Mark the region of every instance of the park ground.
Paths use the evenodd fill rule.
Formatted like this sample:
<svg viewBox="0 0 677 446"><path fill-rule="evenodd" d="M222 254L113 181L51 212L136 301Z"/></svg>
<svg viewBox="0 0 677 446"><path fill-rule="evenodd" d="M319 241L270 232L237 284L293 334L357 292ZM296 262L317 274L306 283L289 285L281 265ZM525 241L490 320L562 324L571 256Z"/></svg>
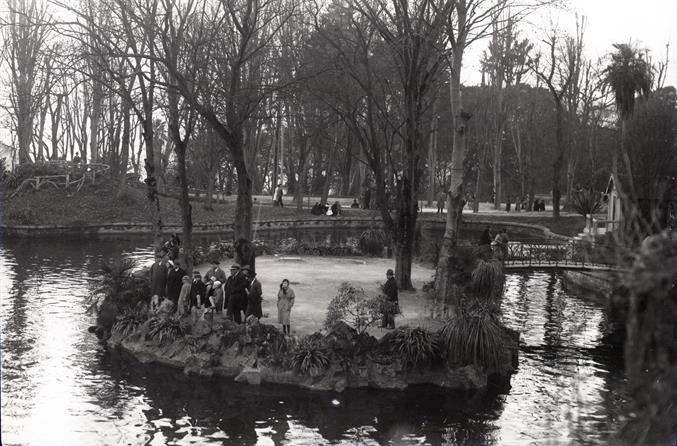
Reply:
<svg viewBox="0 0 677 446"><path fill-rule="evenodd" d="M117 183L101 182L93 185L89 184L79 191L48 188L37 191L27 189L12 197L7 193L1 194L0 199L3 203L0 215L0 223L6 225L56 225L101 224L121 222L146 223L148 213L145 189L142 185L129 187L119 196L117 192ZM581 232L585 224L584 218L576 214L563 213L559 221L553 222L550 212L514 212L508 213L503 210L494 210L491 203L480 203L479 213L473 214L468 208L463 213L468 222L477 219L534 224L547 227L554 233L573 236ZM253 214L255 222L278 219L294 219L301 216L305 219L324 219L330 217L310 215L309 208L320 199L316 197L305 198L300 215L290 197L285 197L286 206L282 208L272 208L272 199L268 196L256 195ZM203 201L192 201L193 224L222 224L231 222L235 209L235 196L227 196L224 202L214 202L211 210L205 209ZM181 225L180 207L177 199L164 195L161 199L161 211L164 224ZM343 209L343 218L366 217L380 218L380 212L373 210L351 209L352 197L336 198L330 197L328 202L340 201ZM426 201L422 201L422 218L443 220L446 216L436 214L436 208L427 206Z"/></svg>
<svg viewBox="0 0 677 446"><path fill-rule="evenodd" d="M282 279L288 279L296 295L295 304L291 313L291 323L292 335L298 336L311 334L322 329L326 316L328 306L342 282L349 282L354 286L363 288L366 294L371 297L379 294L381 284L386 280L385 273L388 268L395 268L394 260L369 257L345 257L335 258L304 256L261 256L256 259L257 278L261 281L263 292L263 310L264 318L260 321L267 324L277 324L277 294ZM436 328L441 323L431 317L436 307L430 295L422 290L424 284L432 280L433 271L432 267L414 263L412 267L412 282L416 291L399 292L399 302L402 314L396 318L396 326L404 325L431 328ZM376 325L369 329L369 333L378 338L388 331ZM208 270L208 264L198 266L199 271L203 274ZM222 267L227 270L229 265L223 263Z"/></svg>

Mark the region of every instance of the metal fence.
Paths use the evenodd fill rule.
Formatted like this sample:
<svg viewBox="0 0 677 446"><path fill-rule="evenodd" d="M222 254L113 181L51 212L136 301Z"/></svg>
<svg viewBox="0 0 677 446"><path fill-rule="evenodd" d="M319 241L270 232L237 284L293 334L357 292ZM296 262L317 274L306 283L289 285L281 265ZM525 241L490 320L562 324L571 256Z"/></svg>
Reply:
<svg viewBox="0 0 677 446"><path fill-rule="evenodd" d="M503 259L505 267L554 267L571 268L616 269L616 255L610 247L596 246L586 240L575 240L567 241L552 239L541 239L539 240L526 240L518 242L512 242L508 243L507 257Z"/></svg>

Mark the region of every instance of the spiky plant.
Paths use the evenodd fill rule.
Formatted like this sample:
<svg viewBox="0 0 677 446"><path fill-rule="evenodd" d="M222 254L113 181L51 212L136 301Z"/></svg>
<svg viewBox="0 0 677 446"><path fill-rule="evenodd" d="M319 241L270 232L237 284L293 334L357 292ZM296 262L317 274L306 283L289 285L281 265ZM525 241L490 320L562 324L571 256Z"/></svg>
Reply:
<svg viewBox="0 0 677 446"><path fill-rule="evenodd" d="M155 317L149 321L149 328L148 337L160 344L173 341L186 333L183 325L179 318L175 317L169 317L165 318Z"/></svg>
<svg viewBox="0 0 677 446"><path fill-rule="evenodd" d="M503 336L503 329L494 306L487 302L475 301L469 308L461 309L456 317L448 321L439 332L439 341L443 352L452 362L460 364L478 364L490 368L496 368L500 365L502 353L505 348L505 344Z"/></svg>
<svg viewBox="0 0 677 446"><path fill-rule="evenodd" d="M439 356L438 352L436 335L420 327L412 328L404 326L394 331L389 341L391 352L395 354L400 355L405 359L408 365L414 367L429 364Z"/></svg>
<svg viewBox="0 0 677 446"><path fill-rule="evenodd" d="M473 289L480 298L488 299L494 301L500 300L502 296L505 282L505 275L502 263L496 259L491 259L487 261L479 259L471 274Z"/></svg>
<svg viewBox="0 0 677 446"><path fill-rule="evenodd" d="M602 204L600 193L591 189L584 189L573 194L572 197L571 208L577 213L585 217L589 214L591 215L600 211Z"/></svg>
<svg viewBox="0 0 677 446"><path fill-rule="evenodd" d="M147 320L148 316L143 307L138 307L135 309L125 309L121 315L117 316L115 324L113 325L112 332L125 337L133 333Z"/></svg>
<svg viewBox="0 0 677 446"><path fill-rule="evenodd" d="M291 362L292 366L296 372L305 375L316 377L328 368L330 360L326 351L317 343L307 339L303 339L295 349L292 355Z"/></svg>
<svg viewBox="0 0 677 446"><path fill-rule="evenodd" d="M361 234L359 240L359 247L362 253L368 255L378 255L382 253L387 240L385 232L379 229L368 229Z"/></svg>

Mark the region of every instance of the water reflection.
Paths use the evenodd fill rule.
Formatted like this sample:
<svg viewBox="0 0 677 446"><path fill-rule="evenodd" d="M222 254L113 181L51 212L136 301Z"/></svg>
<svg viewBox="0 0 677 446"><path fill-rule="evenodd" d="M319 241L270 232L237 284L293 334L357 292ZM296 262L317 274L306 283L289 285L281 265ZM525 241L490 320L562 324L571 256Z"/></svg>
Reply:
<svg viewBox="0 0 677 446"><path fill-rule="evenodd" d="M101 261L125 255L149 263L152 254L145 240L5 240L0 247L0 310L2 366L2 444L137 444L192 443L269 444L294 443L393 444L496 444L562 441L586 444L603 443L616 426L624 386L620 353L604 343L602 328L606 323L604 313L595 305L562 290L560 275L548 273L509 274L502 312L506 323L521 332L520 366L506 394L493 389L472 393L450 392L428 387L413 388L403 392L351 391L342 394L316 393L278 386L249 387L211 378L187 377L176 371L128 362L102 348L87 330L92 318L85 314L88 280L96 274ZM332 398L340 399L340 406L331 405Z"/></svg>

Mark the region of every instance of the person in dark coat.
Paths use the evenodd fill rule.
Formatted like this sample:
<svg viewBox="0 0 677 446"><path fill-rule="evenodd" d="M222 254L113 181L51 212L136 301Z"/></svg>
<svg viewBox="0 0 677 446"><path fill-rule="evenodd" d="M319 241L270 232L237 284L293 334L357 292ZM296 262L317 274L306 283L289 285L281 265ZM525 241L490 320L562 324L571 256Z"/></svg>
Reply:
<svg viewBox="0 0 677 446"><path fill-rule="evenodd" d="M242 324L242 312L246 311L247 303L247 290L249 282L242 272L239 264L233 264L231 268L231 275L227 280L224 291L224 307L227 308L227 316L238 324Z"/></svg>
<svg viewBox="0 0 677 446"><path fill-rule="evenodd" d="M180 266L178 262L168 261L171 266L168 272L167 276L166 293L166 298L172 301L176 306L179 297L182 285L182 278L187 274Z"/></svg>
<svg viewBox="0 0 677 446"><path fill-rule="evenodd" d="M339 201L337 201L331 206L331 210L332 216L339 216L341 213L341 206Z"/></svg>
<svg viewBox="0 0 677 446"><path fill-rule="evenodd" d="M246 266L241 269L246 275L249 282L249 287L247 291L247 305L245 313L245 319L251 315L252 315L259 319L263 317L262 310L262 290L261 283L256 278L256 273Z"/></svg>
<svg viewBox="0 0 677 446"><path fill-rule="evenodd" d="M189 304L190 312L194 319L197 319L198 314L203 305L206 298L206 286L201 277L200 273L197 271L195 271L193 277L190 294L189 300Z"/></svg>
<svg viewBox="0 0 677 446"><path fill-rule="evenodd" d="M483 259L483 260L487 260L491 257L492 251L491 247L492 237L490 232L490 228L487 226L482 233L479 239L479 244L478 242L479 247L478 252L479 257Z"/></svg>
<svg viewBox="0 0 677 446"><path fill-rule="evenodd" d="M214 260L210 263L212 263L212 267L205 273L206 277L210 278L214 277L222 283L225 283L227 279L226 273L219 266L219 261Z"/></svg>
<svg viewBox="0 0 677 446"><path fill-rule="evenodd" d="M168 273L168 266L162 255L155 255L156 260L153 264L150 269L151 304L151 311L155 312L159 307L161 299L165 297L167 277Z"/></svg>
<svg viewBox="0 0 677 446"><path fill-rule="evenodd" d="M387 280L382 289L383 293L386 297L386 300L390 305L385 309L382 324L382 328L394 329L395 325L394 316L399 312L398 303L398 288L394 277L394 273L392 269L387 269L386 276Z"/></svg>

